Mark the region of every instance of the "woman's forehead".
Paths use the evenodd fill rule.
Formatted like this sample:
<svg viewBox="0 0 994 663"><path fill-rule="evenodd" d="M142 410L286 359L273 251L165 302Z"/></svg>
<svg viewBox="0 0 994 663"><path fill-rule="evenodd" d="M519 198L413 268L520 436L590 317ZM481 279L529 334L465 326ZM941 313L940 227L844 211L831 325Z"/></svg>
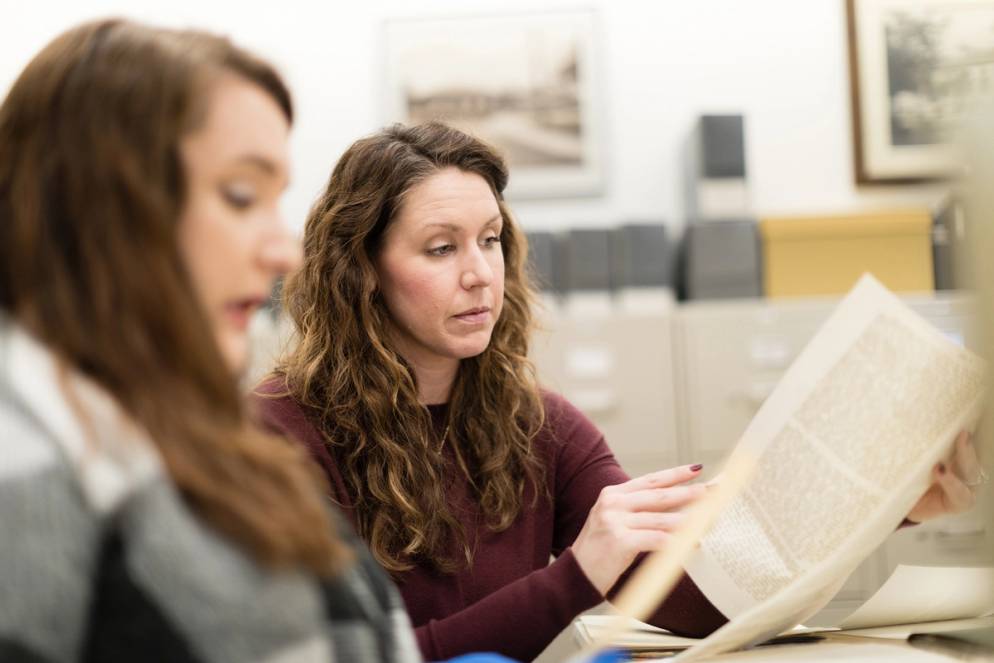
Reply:
<svg viewBox="0 0 994 663"><path fill-rule="evenodd" d="M447 227L462 228L499 222L501 218L500 208L488 182L478 174L459 170L455 168L445 168L433 174L411 188L404 197L394 219L394 223L410 231L438 227L443 230Z"/></svg>

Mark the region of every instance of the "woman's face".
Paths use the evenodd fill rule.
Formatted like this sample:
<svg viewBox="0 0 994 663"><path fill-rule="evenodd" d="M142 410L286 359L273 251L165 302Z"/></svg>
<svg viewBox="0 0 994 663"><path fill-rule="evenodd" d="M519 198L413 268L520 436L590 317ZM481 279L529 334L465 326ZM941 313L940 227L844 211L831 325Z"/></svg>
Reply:
<svg viewBox="0 0 994 663"><path fill-rule="evenodd" d="M181 140L180 149L186 173L187 199L179 224L179 245L198 295L228 366L237 373L244 369L249 349L248 329L251 315L267 300L275 279L299 263L300 247L284 226L278 205L288 179L288 123L278 104L261 88L232 74L222 77L213 88L203 124Z"/></svg>
<svg viewBox="0 0 994 663"><path fill-rule="evenodd" d="M391 319L391 334L400 354L414 366L436 366L481 354L489 344L492 331L501 311L504 291L504 263L500 240L503 219L495 197L486 181L478 175L447 167L410 189L385 233L376 264L380 285Z"/></svg>

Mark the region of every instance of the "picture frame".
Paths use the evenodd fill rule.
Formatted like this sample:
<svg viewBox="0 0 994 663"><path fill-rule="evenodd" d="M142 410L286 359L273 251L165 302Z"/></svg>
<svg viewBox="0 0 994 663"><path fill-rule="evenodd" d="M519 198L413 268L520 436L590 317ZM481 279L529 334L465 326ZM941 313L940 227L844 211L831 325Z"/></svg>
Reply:
<svg viewBox="0 0 994 663"><path fill-rule="evenodd" d="M955 130L968 108L987 90L994 89L994 0L846 0L852 109L855 180L859 184L901 184L956 177L963 172L962 160L955 145Z"/></svg>
<svg viewBox="0 0 994 663"><path fill-rule="evenodd" d="M526 13L386 20L384 27L384 124L399 122L412 124L435 119L450 123L494 145L506 158L510 171L507 198L526 199L594 196L603 192L605 174L601 111L598 93L601 87L597 50L596 15L593 9Z"/></svg>

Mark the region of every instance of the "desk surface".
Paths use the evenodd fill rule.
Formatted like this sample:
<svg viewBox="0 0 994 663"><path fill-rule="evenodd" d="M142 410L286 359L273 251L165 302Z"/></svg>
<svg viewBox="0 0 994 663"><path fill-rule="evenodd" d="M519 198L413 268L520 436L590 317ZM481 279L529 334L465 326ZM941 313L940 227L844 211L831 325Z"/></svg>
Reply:
<svg viewBox="0 0 994 663"><path fill-rule="evenodd" d="M859 634L834 632L819 633L822 639L814 642L765 645L742 651L732 652L706 659L718 663L755 662L761 661L782 662L791 661L806 662L845 661L858 663L862 661L908 663L948 663L952 661L994 661L994 650L966 643L926 637L910 642L906 639L907 633L954 632L961 629L994 628L994 616L981 618L919 624L909 627L890 627L870 630ZM576 655L579 650L575 620L572 624L534 663L560 663Z"/></svg>
<svg viewBox="0 0 994 663"><path fill-rule="evenodd" d="M903 640L893 640L843 635L829 635L825 640L813 643L760 646L749 650L730 653L707 659L719 663L770 661L774 662L785 661L812 662L843 661L851 663L867 662L924 663L948 663L952 661L994 661L994 652L979 652L970 647L954 647L934 642L918 642L913 644Z"/></svg>

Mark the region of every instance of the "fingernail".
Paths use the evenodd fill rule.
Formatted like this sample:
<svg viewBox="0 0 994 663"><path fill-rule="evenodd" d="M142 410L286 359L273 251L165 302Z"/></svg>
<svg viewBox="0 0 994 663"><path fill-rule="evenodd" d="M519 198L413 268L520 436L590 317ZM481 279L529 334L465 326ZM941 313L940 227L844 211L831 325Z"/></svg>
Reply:
<svg viewBox="0 0 994 663"><path fill-rule="evenodd" d="M703 464L694 464L689 468L691 472L696 472L700 471L703 467Z"/></svg>

